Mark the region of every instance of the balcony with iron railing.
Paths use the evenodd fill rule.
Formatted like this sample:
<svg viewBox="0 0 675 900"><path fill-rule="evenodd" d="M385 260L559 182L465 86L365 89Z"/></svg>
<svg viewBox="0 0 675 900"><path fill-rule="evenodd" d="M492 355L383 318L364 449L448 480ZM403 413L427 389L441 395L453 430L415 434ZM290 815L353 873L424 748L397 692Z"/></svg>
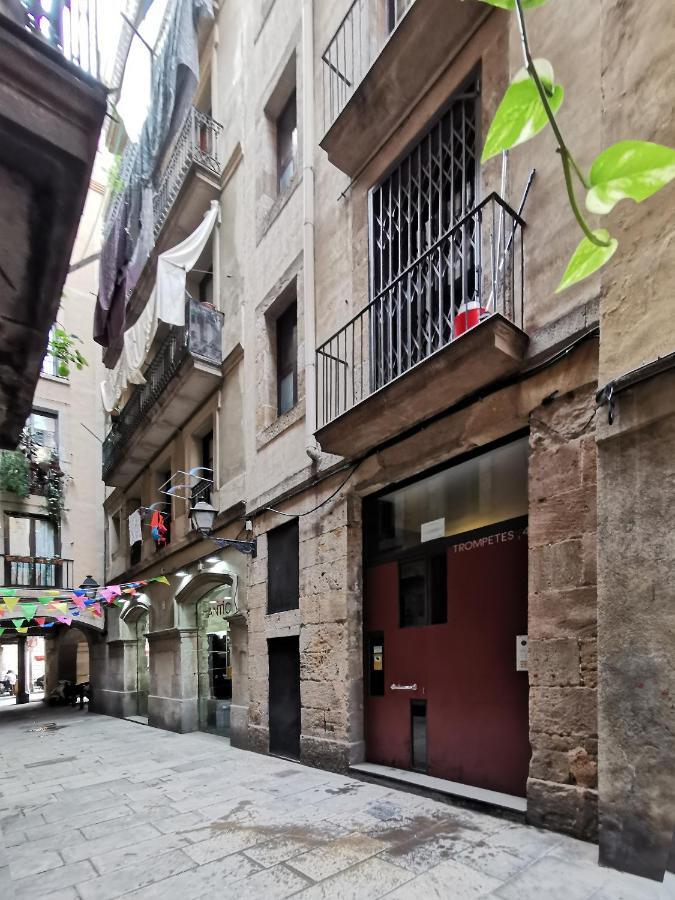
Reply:
<svg viewBox="0 0 675 900"><path fill-rule="evenodd" d="M2 587L11 588L16 587L34 589L71 589L75 587L73 576L73 560L56 557L27 556L6 554L2 557L4 578Z"/></svg>
<svg viewBox="0 0 675 900"><path fill-rule="evenodd" d="M42 37L48 44L56 49L69 61L97 80L100 76L100 59L98 39L98 0L21 0L25 13L25 23L27 28Z"/></svg>
<svg viewBox="0 0 675 900"><path fill-rule="evenodd" d="M105 482L112 485L126 485L144 468L155 453L164 446L176 429L181 427L199 405L211 393L221 377L223 314L208 305L188 297L186 304L186 327L172 327L159 347L144 373L145 383L135 387L103 442L102 476Z"/></svg>
<svg viewBox="0 0 675 900"><path fill-rule="evenodd" d="M528 342L523 330L523 286L524 282L523 219L494 193L458 221L389 283L361 310L316 350L318 440L325 451L353 458L441 412L486 385L519 370Z"/></svg>
<svg viewBox="0 0 675 900"><path fill-rule="evenodd" d="M210 116L192 106L188 112L184 123L168 155L165 165L161 167L157 176L153 200L154 238L157 242L177 200L187 193L191 202L192 210L188 210L197 225L199 219L219 190L223 167L221 143L223 127ZM124 154L117 180L123 187L111 198L105 215L104 232L109 232L120 210L134 165L137 147L131 145ZM197 176L195 184L191 183L192 175ZM186 223L181 223L182 230L186 230Z"/></svg>
<svg viewBox="0 0 675 900"><path fill-rule="evenodd" d="M430 82L452 59L492 10L485 4L452 0L353 0L344 17L328 41L322 54L324 123L324 136L320 143L332 164L354 178L371 156L390 136L428 88Z"/></svg>

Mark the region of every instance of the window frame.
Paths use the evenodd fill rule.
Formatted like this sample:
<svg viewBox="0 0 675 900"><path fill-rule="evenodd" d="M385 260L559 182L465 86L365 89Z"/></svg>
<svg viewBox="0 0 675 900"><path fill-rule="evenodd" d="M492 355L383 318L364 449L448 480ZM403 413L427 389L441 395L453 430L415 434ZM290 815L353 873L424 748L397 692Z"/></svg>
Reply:
<svg viewBox="0 0 675 900"><path fill-rule="evenodd" d="M446 547L434 548L428 552L416 554L408 558L400 560L397 565L398 597L398 616L399 628L413 628L447 624L448 620L447 552ZM420 564L424 564L424 621L420 622L405 621L402 587L404 567ZM438 616L435 602L432 595L434 587L437 586L437 575L434 571L434 563L441 562L443 594L443 616Z"/></svg>
<svg viewBox="0 0 675 900"><path fill-rule="evenodd" d="M275 146L277 194L281 196L287 192L297 173L298 142L297 91L294 87L276 119L276 148Z"/></svg>
<svg viewBox="0 0 675 900"><path fill-rule="evenodd" d="M38 446L43 447L58 454L60 449L59 432L59 415L58 411L46 410L32 407L26 423L27 427L30 428L33 438ZM52 447L39 442L36 438L37 430L33 424L33 416L40 416L54 422L54 446ZM46 434L45 430L40 430L40 434Z"/></svg>
<svg viewBox="0 0 675 900"><path fill-rule="evenodd" d="M282 313L278 316L275 323L276 336L276 362L277 404L277 417L281 416L291 411L298 404L298 337L297 333L298 325L298 305L296 296L286 307ZM292 312L293 316L292 334L290 338L290 345L285 349L289 357L288 361L282 359L282 327L287 321ZM292 375L292 401L289 407L282 408L282 382L290 375Z"/></svg>

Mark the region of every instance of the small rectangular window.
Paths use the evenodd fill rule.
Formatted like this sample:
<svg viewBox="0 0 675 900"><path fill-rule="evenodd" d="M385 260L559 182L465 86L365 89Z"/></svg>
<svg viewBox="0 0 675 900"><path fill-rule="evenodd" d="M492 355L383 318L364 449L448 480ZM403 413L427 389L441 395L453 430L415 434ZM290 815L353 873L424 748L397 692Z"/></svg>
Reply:
<svg viewBox="0 0 675 900"><path fill-rule="evenodd" d="M268 587L267 610L268 614L299 608L299 528L297 519L270 531L267 535L268 549Z"/></svg>
<svg viewBox="0 0 675 900"><path fill-rule="evenodd" d="M426 557L399 563L399 599L400 627L418 627L443 623L447 622L447 586L445 553L439 553Z"/></svg>
<svg viewBox="0 0 675 900"><path fill-rule="evenodd" d="M297 119L296 96L295 90L284 107L277 120L277 165L278 193L282 194L288 187L294 177L296 169L297 145Z"/></svg>
<svg viewBox="0 0 675 900"><path fill-rule="evenodd" d="M205 478L201 480L192 490L192 502L203 501L211 503L212 492L214 480L214 434L212 429L201 440L200 467L211 470L211 475L205 474Z"/></svg>
<svg viewBox="0 0 675 900"><path fill-rule="evenodd" d="M276 324L277 352L277 389L278 415L282 415L294 407L297 402L297 303L293 302L277 320Z"/></svg>
<svg viewBox="0 0 675 900"><path fill-rule="evenodd" d="M33 410L30 415L27 424L32 433L33 439L37 445L53 451L58 450L58 417L57 413Z"/></svg>

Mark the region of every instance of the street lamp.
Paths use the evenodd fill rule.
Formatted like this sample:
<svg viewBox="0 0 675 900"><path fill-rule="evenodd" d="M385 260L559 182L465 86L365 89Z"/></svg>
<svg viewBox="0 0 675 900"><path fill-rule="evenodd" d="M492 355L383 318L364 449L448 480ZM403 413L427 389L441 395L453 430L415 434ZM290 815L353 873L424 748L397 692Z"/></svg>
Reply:
<svg viewBox="0 0 675 900"><path fill-rule="evenodd" d="M242 553L256 557L256 539L249 541L219 538L212 536L211 532L217 512L210 503L200 500L192 507L190 515L192 526L200 534L203 539L208 539L214 542L222 549L226 547L232 547Z"/></svg>
<svg viewBox="0 0 675 900"><path fill-rule="evenodd" d="M203 538L208 538L210 534L216 514L215 508L206 501L199 500L191 510L191 519L193 528L199 532Z"/></svg>
<svg viewBox="0 0 675 900"><path fill-rule="evenodd" d="M84 591L88 599L95 599L97 591L100 585L91 575L87 575L79 588Z"/></svg>

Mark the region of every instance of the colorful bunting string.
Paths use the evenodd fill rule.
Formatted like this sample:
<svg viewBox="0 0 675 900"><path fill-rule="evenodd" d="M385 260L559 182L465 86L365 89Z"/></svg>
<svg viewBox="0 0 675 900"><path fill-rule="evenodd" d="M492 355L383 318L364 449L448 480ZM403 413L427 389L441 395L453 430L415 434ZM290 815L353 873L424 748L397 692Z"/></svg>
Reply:
<svg viewBox="0 0 675 900"><path fill-rule="evenodd" d="M168 577L162 575L145 580L117 585L111 585L100 588L93 592L91 590L77 589L67 593L59 590L45 590L41 598L29 597L23 599L17 596L17 588L0 588L0 619L6 615L17 616L11 619L18 633L27 633L30 622L34 621L37 626L43 628L54 628L55 620L63 624L70 625L74 617L79 617L82 612L89 611L98 618L103 617L102 600L109 605L124 605L138 593L138 589L152 582L169 585ZM44 607L52 616L34 616L40 606ZM7 629L3 627L0 631L1 636Z"/></svg>

